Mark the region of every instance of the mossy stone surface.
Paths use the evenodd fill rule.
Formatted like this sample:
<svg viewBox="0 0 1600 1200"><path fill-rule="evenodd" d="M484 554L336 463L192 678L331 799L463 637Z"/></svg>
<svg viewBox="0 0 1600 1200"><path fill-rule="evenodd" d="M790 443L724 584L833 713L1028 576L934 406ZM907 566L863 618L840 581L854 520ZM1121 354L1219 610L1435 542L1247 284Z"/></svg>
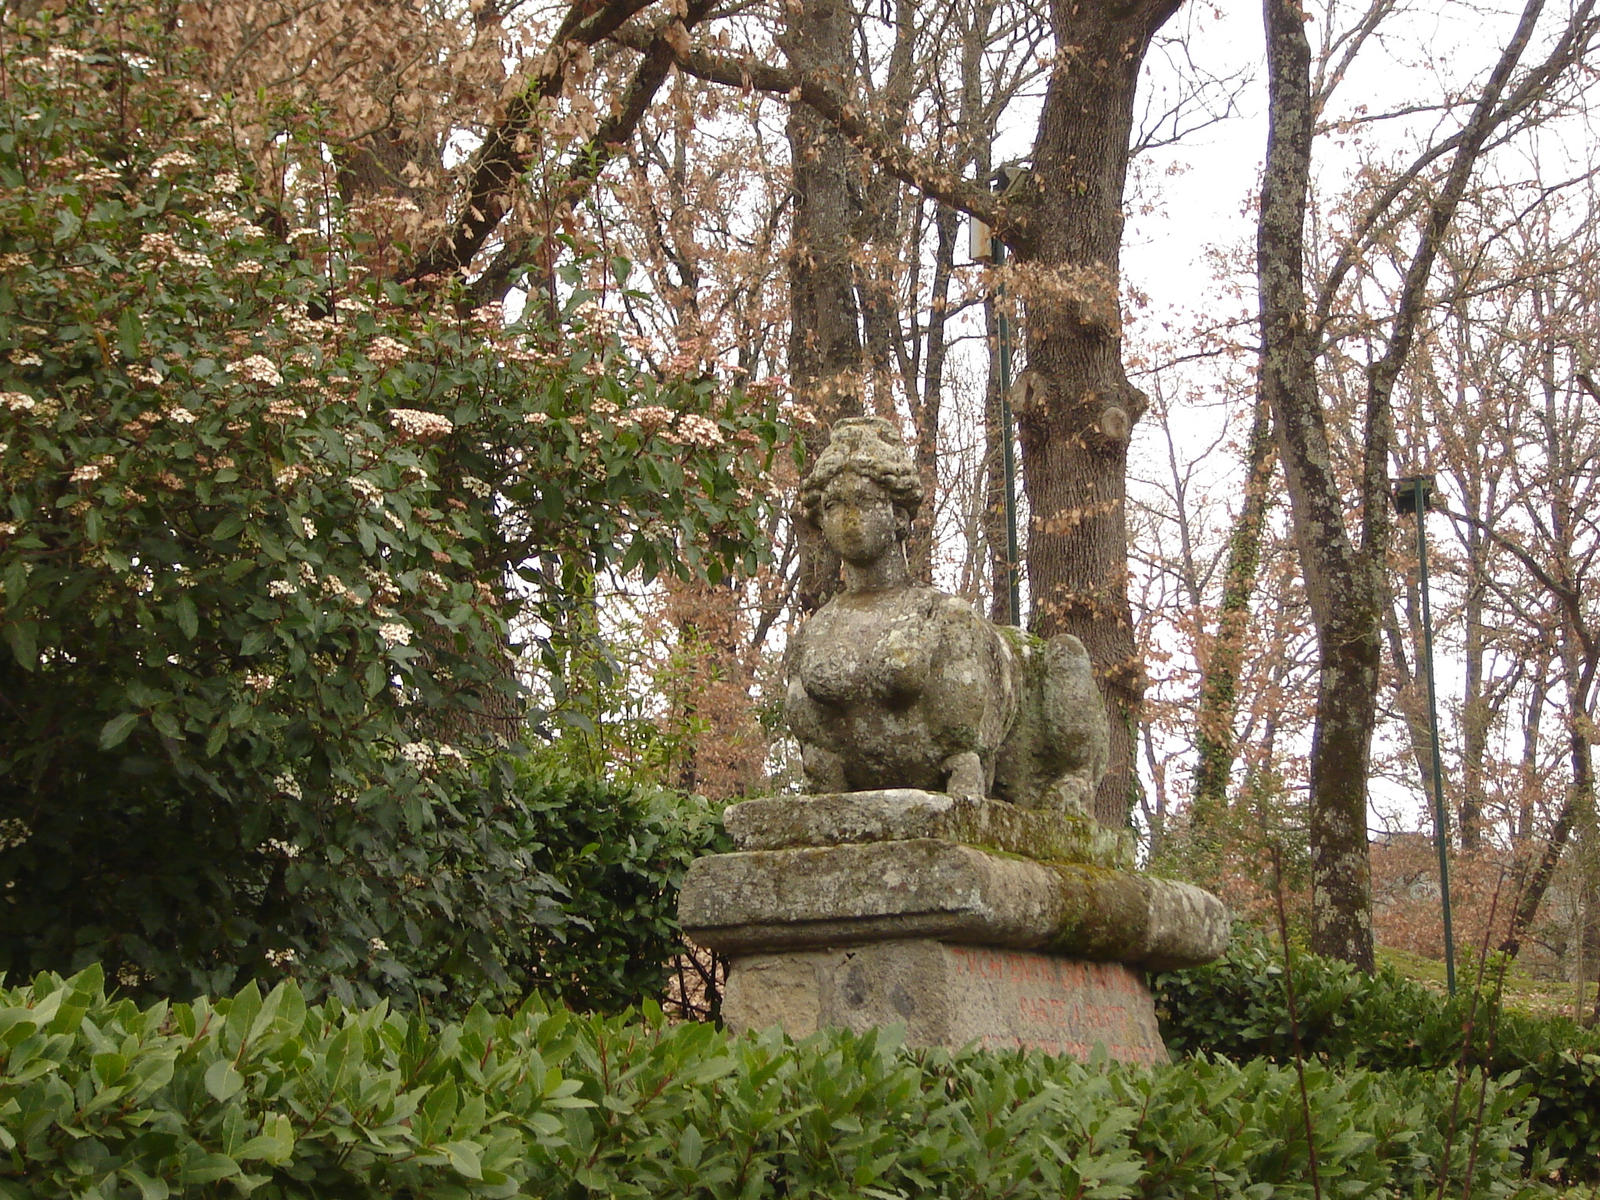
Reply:
<svg viewBox="0 0 1600 1200"><path fill-rule="evenodd" d="M936 838L1043 861L1100 866L1123 870L1133 869L1135 845L1133 831L1108 829L1088 816L1027 808L996 801L961 798L915 789L884 790L795 797L766 797L732 805L724 815L726 826L739 850L771 850L894 841L912 838Z"/></svg>

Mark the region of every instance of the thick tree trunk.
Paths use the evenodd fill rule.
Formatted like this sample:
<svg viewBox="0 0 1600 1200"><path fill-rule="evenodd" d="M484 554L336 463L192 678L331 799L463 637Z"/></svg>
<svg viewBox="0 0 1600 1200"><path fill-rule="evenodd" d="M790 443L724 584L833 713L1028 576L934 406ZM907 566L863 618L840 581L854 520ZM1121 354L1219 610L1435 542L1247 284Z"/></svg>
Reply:
<svg viewBox="0 0 1600 1200"><path fill-rule="evenodd" d="M1095 802L1095 815L1106 824L1125 825L1137 786L1134 731L1145 678L1135 651L1127 593L1125 474L1129 433L1146 406L1145 396L1130 384L1122 364L1119 293L1122 209L1136 82L1152 34L1179 8L1178 0L1149 0L1112 6L1052 0L1050 11L1058 58L1048 86L1034 151L1033 210L1026 244L1018 248L1012 286L1024 303L1027 367L1043 385L1017 414L1025 488L1031 512L1027 558L1035 631L1045 636L1071 631L1085 643L1105 698L1112 729L1110 768Z"/></svg>
<svg viewBox="0 0 1600 1200"><path fill-rule="evenodd" d="M788 269L790 299L789 374L796 399L812 409L819 421L806 435L807 454L814 456L826 445L829 426L839 418L861 414L863 345L855 286L852 233L860 216L860 202L851 191L849 173L857 169L858 158L838 129L807 106L796 103L789 108L787 130L793 173L793 209ZM853 9L845 0L805 0L790 8L780 43L793 72L823 80L843 94L850 92L854 75L851 56ZM818 608L839 586L839 561L819 536L800 521L799 581L795 601L802 614Z"/></svg>

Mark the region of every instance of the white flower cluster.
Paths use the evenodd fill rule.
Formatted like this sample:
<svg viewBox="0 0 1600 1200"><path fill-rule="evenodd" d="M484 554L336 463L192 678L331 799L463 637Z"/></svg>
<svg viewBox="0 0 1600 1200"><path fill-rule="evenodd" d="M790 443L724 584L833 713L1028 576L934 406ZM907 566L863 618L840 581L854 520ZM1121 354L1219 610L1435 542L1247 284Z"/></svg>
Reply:
<svg viewBox="0 0 1600 1200"><path fill-rule="evenodd" d="M268 585L268 595L274 598L284 598L296 594L296 588L293 583L283 580L271 580Z"/></svg>
<svg viewBox="0 0 1600 1200"><path fill-rule="evenodd" d="M374 338L366 348L367 358L380 365L391 365L405 359L410 353L409 347L395 339L384 334Z"/></svg>
<svg viewBox="0 0 1600 1200"><path fill-rule="evenodd" d="M34 397L18 392L0 392L0 404L12 412L26 412L34 409L37 403Z"/></svg>
<svg viewBox="0 0 1600 1200"><path fill-rule="evenodd" d="M211 260L205 254L185 249L170 234L159 232L144 235L141 241L140 251L162 259L169 259L180 264L200 269L209 269L212 265Z"/></svg>
<svg viewBox="0 0 1600 1200"><path fill-rule="evenodd" d="M75 182L89 186L95 186L119 183L122 179L118 172L110 168L102 166L94 166L80 173L75 177Z"/></svg>
<svg viewBox="0 0 1600 1200"><path fill-rule="evenodd" d="M20 366L43 366L43 360L36 352L20 350L11 350L8 356L13 363Z"/></svg>
<svg viewBox="0 0 1600 1200"><path fill-rule="evenodd" d="M300 799L303 795L297 782L292 776L285 773L274 777L272 784L276 791L289 796L294 799Z"/></svg>
<svg viewBox="0 0 1600 1200"><path fill-rule="evenodd" d="M102 478L105 469L115 463L112 455L101 455L91 462L80 465L72 471L69 477L71 482L80 483L87 483L96 481Z"/></svg>
<svg viewBox="0 0 1600 1200"><path fill-rule="evenodd" d="M346 483L355 495L369 503L378 504L382 499L382 492L380 488L369 480L358 476L347 477Z"/></svg>
<svg viewBox="0 0 1600 1200"><path fill-rule="evenodd" d="M402 646L411 644L413 633L409 626L401 622L394 621L381 623L378 630L379 637L391 646Z"/></svg>
<svg viewBox="0 0 1600 1200"><path fill-rule="evenodd" d="M282 949L268 949L264 956L269 965L275 967L283 967L298 961L298 956L295 948L284 948Z"/></svg>
<svg viewBox="0 0 1600 1200"><path fill-rule="evenodd" d="M388 572L367 567L363 569L366 580L371 587L374 600L383 603L397 603L402 596L395 581ZM378 614L384 617L392 615L386 611Z"/></svg>
<svg viewBox="0 0 1600 1200"><path fill-rule="evenodd" d="M374 936L369 939L369 953L376 955L380 953L387 952L389 948L386 942L380 937Z"/></svg>
<svg viewBox="0 0 1600 1200"><path fill-rule="evenodd" d="M453 432L454 424L441 414L428 411L394 407L389 414L391 422L404 436L417 441L427 441L442 438Z"/></svg>
<svg viewBox="0 0 1600 1200"><path fill-rule="evenodd" d="M151 368L141 364L130 364L125 369L127 376L136 383L151 387L158 387L163 381L161 375Z"/></svg>
<svg viewBox="0 0 1600 1200"><path fill-rule="evenodd" d="M470 494L480 499L488 499L492 493L490 485L477 477L469 475L464 475L461 481L463 488Z"/></svg>
<svg viewBox="0 0 1600 1200"><path fill-rule="evenodd" d="M403 760L421 770L425 770L433 765L435 757L432 747L422 742L411 742L401 747L399 753Z"/></svg>
<svg viewBox="0 0 1600 1200"><path fill-rule="evenodd" d="M166 419L176 424L187 425L195 423L198 418L196 413L180 404L173 403L163 409L162 414Z"/></svg>
<svg viewBox="0 0 1600 1200"><path fill-rule="evenodd" d="M265 231L240 213L220 208L211 208L202 213L201 217L208 225L235 238L248 239L259 239L266 236ZM256 263L256 271L261 270L260 264Z"/></svg>
<svg viewBox="0 0 1600 1200"><path fill-rule="evenodd" d="M723 435L716 423L705 417L695 414L681 416L677 430L678 440L685 444L710 448L722 445L724 441Z"/></svg>
<svg viewBox="0 0 1600 1200"><path fill-rule="evenodd" d="M172 151L158 157L151 165L150 171L153 175L160 176L167 172L197 166L198 162L193 155L185 151Z"/></svg>
<svg viewBox="0 0 1600 1200"><path fill-rule="evenodd" d="M32 829L26 822L19 818L0 819L0 851L9 850L21 845L27 841L32 835Z"/></svg>
<svg viewBox="0 0 1600 1200"><path fill-rule="evenodd" d="M599 331L607 331L615 325L615 315L606 309L597 301L591 299L579 304L572 314L590 328Z"/></svg>
<svg viewBox="0 0 1600 1200"><path fill-rule="evenodd" d="M672 414L670 410L658 405L646 405L632 409L630 414L633 420L647 433L666 427L671 422Z"/></svg>
<svg viewBox="0 0 1600 1200"><path fill-rule="evenodd" d="M225 369L228 373L236 375L249 382L261 383L270 386L280 386L283 381L280 373L274 364L263 355L251 355L240 361L228 364Z"/></svg>
<svg viewBox="0 0 1600 1200"><path fill-rule="evenodd" d="M306 410L300 405L291 400L281 398L270 401L263 417L269 422L281 424L293 420L302 420L306 418L307 414Z"/></svg>
<svg viewBox="0 0 1600 1200"><path fill-rule="evenodd" d="M270 673L252 671L246 673L244 680L246 686L258 695L262 695L271 690L277 684L277 676Z"/></svg>
<svg viewBox="0 0 1600 1200"><path fill-rule="evenodd" d="M279 305L275 310L275 317L289 333L298 338L313 340L319 339L330 333L333 328L332 323L310 317L298 307L289 305Z"/></svg>
<svg viewBox="0 0 1600 1200"><path fill-rule="evenodd" d="M260 846L263 852L279 855L287 859L297 858L301 852L301 847L294 843L275 838L269 838Z"/></svg>
<svg viewBox="0 0 1600 1200"><path fill-rule="evenodd" d="M466 761L465 756L454 746L442 743L410 742L400 748L399 755L404 761L417 768L419 772L426 773L437 766L462 764Z"/></svg>

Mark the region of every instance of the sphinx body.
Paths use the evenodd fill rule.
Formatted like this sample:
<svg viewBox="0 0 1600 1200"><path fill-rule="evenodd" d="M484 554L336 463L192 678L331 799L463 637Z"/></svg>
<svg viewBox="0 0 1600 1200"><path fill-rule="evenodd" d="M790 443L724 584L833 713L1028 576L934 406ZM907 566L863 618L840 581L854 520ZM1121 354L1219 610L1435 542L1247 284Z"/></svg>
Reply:
<svg viewBox="0 0 1600 1200"><path fill-rule="evenodd" d="M803 495L806 512L844 561L845 589L803 624L790 646L786 662L785 714L801 746L807 786L818 793L913 787L971 798L992 797L1031 807L1082 812L1106 766L1107 723L1086 653L1077 639L1065 634L1047 642L983 619L963 600L909 581L902 545L921 490L898 436L887 422L866 418L840 422Z"/></svg>

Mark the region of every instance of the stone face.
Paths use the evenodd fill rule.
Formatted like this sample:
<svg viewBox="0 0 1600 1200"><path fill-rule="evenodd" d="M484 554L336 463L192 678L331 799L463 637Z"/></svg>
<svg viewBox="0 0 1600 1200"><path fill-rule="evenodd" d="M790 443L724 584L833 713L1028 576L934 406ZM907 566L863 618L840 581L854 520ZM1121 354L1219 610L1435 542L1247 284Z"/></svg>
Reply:
<svg viewBox="0 0 1600 1200"><path fill-rule="evenodd" d="M961 798L913 789L884 790L803 797L766 797L733 804L724 813L725 826L739 850L771 850L934 837L1038 859L1133 870L1136 839L1130 830L1111 830L1088 817L1029 809L1009 804Z"/></svg>
<svg viewBox="0 0 1600 1200"><path fill-rule="evenodd" d="M950 944L911 938L850 947L738 957L732 962L723 1004L724 1019L734 1030L779 1026L796 1038L827 1026L861 1031L890 1024L903 1025L912 1046L1031 1048L1088 1059L1098 1045L1113 1059L1141 1063L1167 1062L1150 995L1139 973L1122 964L1081 961L1027 951Z"/></svg>
<svg viewBox="0 0 1600 1200"><path fill-rule="evenodd" d="M679 921L695 942L725 953L844 945L894 939L921 938L1016 949L1039 949L1083 958L1166 968L1209 962L1225 948L1228 934L1227 910L1214 896L1185 884L1080 864L1040 862L932 838L716 855L692 863L680 894Z"/></svg>
<svg viewBox="0 0 1600 1200"><path fill-rule="evenodd" d="M785 663L785 716L799 743L807 782L818 793L915 787L971 799L996 796L1026 807L1082 813L1105 770L1108 739L1105 713L1084 647L1068 634L1045 641L985 621L967 602L910 581L902 545L922 496L915 465L891 423L873 417L841 420L802 488L802 510L844 562L844 589L803 624L790 643Z"/></svg>

